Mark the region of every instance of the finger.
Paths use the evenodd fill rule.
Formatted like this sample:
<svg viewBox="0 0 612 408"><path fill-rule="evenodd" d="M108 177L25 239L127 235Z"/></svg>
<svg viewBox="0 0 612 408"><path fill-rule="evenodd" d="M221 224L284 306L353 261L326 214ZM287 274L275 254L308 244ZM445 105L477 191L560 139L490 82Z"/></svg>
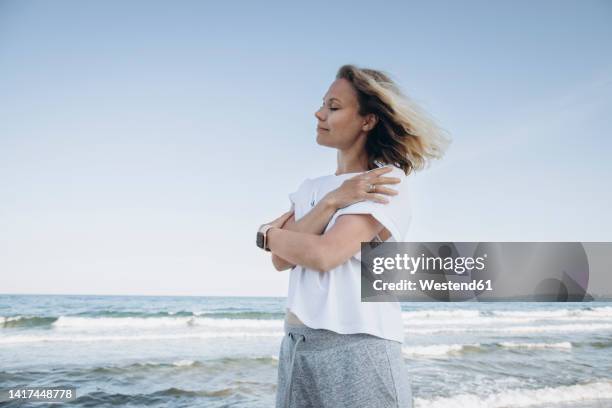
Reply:
<svg viewBox="0 0 612 408"><path fill-rule="evenodd" d="M369 180L390 172L394 168L391 166L383 166L385 167L381 167L374 169L370 170L352 177L354 179L362 179Z"/></svg>
<svg viewBox="0 0 612 408"><path fill-rule="evenodd" d="M398 191L387 187L380 186L376 186L375 191L374 189L373 193L383 194L387 195L394 196L398 194Z"/></svg>
<svg viewBox="0 0 612 408"><path fill-rule="evenodd" d="M366 199L372 201L384 204L387 204L389 201L382 195L370 193L369 192L366 196Z"/></svg>
<svg viewBox="0 0 612 408"><path fill-rule="evenodd" d="M371 184L397 184L401 182L402 181L398 178L392 177L379 177L370 181Z"/></svg>
<svg viewBox="0 0 612 408"><path fill-rule="evenodd" d="M365 173L369 176L379 176L383 174L385 174L393 170L393 166L387 165L389 166L384 166L379 168L373 169Z"/></svg>

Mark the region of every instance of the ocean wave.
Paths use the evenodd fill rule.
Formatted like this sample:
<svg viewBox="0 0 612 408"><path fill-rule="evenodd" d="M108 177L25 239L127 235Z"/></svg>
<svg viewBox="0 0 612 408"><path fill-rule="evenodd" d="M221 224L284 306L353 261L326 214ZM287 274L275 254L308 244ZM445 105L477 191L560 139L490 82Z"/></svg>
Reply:
<svg viewBox="0 0 612 408"><path fill-rule="evenodd" d="M490 316L476 316L478 317L462 318L459 317L455 318L403 318L403 322L407 325L430 326L448 325L457 326L463 325L467 326L488 325L494 325L519 323L530 323L539 319L529 318L531 317L520 317L506 318Z"/></svg>
<svg viewBox="0 0 612 408"><path fill-rule="evenodd" d="M284 332L241 332L233 331L231 332L186 333L178 334L122 335L102 335L96 336L86 335L70 336L48 335L39 336L33 335L20 335L0 337L0 344L44 343L45 342L86 342L129 341L168 340L198 339L256 337L280 337L284 335Z"/></svg>
<svg viewBox="0 0 612 408"><path fill-rule="evenodd" d="M247 364L275 365L278 361L278 357L274 355L269 356L258 356L224 357L207 360L193 360L185 359L173 361L147 361L125 364L82 367L65 367L48 370L36 371L28 371L21 369L15 372L7 371L0 371L0 381L4 380L9 381L26 381L42 377L48 378L51 375L55 374L60 375L64 378L78 379L83 376L88 377L91 375L111 375L140 372L146 372L158 370L190 370L194 369L198 370L210 368L217 370L219 366L224 367L230 366L243 367Z"/></svg>
<svg viewBox="0 0 612 408"><path fill-rule="evenodd" d="M572 350L572 342L543 343L527 343L505 342L501 342L497 344L501 347L505 348L534 349L553 349Z"/></svg>
<svg viewBox="0 0 612 408"><path fill-rule="evenodd" d="M10 316L8 317L0 316L0 328L29 328L49 326L54 323L57 319L57 317L49 316Z"/></svg>
<svg viewBox="0 0 612 408"><path fill-rule="evenodd" d="M284 316L283 312L269 312L251 311L240 308L226 308L217 310L189 311L190 310L148 312L106 310L78 313L73 315L51 316L22 315L16 316L0 316L0 329L37 328L53 327L64 328L91 328L130 327L143 328L193 326L203 326L219 328L242 327L281 327ZM466 310L427 310L403 311L401 315L406 324L410 325L433 326L431 325L469 326L491 324L499 324L528 323L539 320L568 321L574 322L578 319L593 320L612 319L612 307L591 307L583 309L572 309L521 311L496 310L490 311Z"/></svg>
<svg viewBox="0 0 612 408"><path fill-rule="evenodd" d="M272 312L265 311L249 310L244 308L232 307L218 309L202 310L154 311L108 310L89 311L78 313L70 316L83 317L138 317L144 318L159 317L184 317L203 316L215 318L219 318L242 319L246 318L259 319L274 319L281 318L285 315L282 311Z"/></svg>
<svg viewBox="0 0 612 408"><path fill-rule="evenodd" d="M211 318L220 319L243 319L266 320L280 320L284 319L285 313L281 312L267 312L245 311L236 312L216 311L212 312L206 311L208 312L200 312L196 313L196 316L203 316Z"/></svg>
<svg viewBox="0 0 612 408"><path fill-rule="evenodd" d="M195 316L198 312L182 310L176 311L161 311L153 312L133 311L125 310L121 311L115 310L97 310L99 311L85 312L78 313L73 316L86 317L184 317Z"/></svg>
<svg viewBox="0 0 612 408"><path fill-rule="evenodd" d="M589 343L590 346L594 348L608 348L612 347L612 339L609 341L597 341Z"/></svg>
<svg viewBox="0 0 612 408"><path fill-rule="evenodd" d="M406 323L424 325L448 324L453 325L501 324L510 323L525 323L542 320L567 321L577 321L577 319L588 320L612 320L612 307L594 307L596 308L574 309L546 310L520 311L507 311L497 310L489 311L467 310L434 310L402 311L402 318Z"/></svg>
<svg viewBox="0 0 612 408"><path fill-rule="evenodd" d="M406 319L415 318L441 318L472 317L479 317L480 313L478 310L420 310L416 311L402 311L402 318Z"/></svg>
<svg viewBox="0 0 612 408"><path fill-rule="evenodd" d="M411 345L402 347L402 353L407 356L412 357L443 357L463 354L467 352L483 352L490 351L501 348L518 349L553 349L572 350L572 343L568 342L546 343L526 343L504 342L498 343L490 343L486 344L478 343L456 344Z"/></svg>
<svg viewBox="0 0 612 408"><path fill-rule="evenodd" d="M233 326L248 326L277 325L284 319L284 313L245 311L234 312L220 311L196 311L158 312L148 313L128 311L114 311L107 310L95 312L83 312L72 315L50 316L23 315L9 316L0 316L0 328L39 328L55 326L60 327L72 327L79 326L83 327L102 326L110 327L131 326L143 327L162 326L205 325L222 327Z"/></svg>
<svg viewBox="0 0 612 408"><path fill-rule="evenodd" d="M107 328L135 328L150 329L168 327L199 326L213 328L282 328L282 320L235 319L202 317L148 318L136 318L132 317L116 318L93 318L66 316L60 316L51 326L58 328L82 328L93 329L98 328L102 329Z"/></svg>
<svg viewBox="0 0 612 408"><path fill-rule="evenodd" d="M527 317L543 319L563 317L570 317L574 318L578 317L595 318L612 318L612 307L606 307L590 307L579 309L568 309L546 310L520 311L492 311L491 313L496 316L507 317Z"/></svg>
<svg viewBox="0 0 612 408"><path fill-rule="evenodd" d="M445 356L462 353L468 351L481 351L481 343L476 343L474 344L447 344L406 346L402 347L402 353L407 356L417 356L432 357Z"/></svg>
<svg viewBox="0 0 612 408"><path fill-rule="evenodd" d="M273 364L278 361L278 356L247 356L243 357L225 357L209 360L192 360L186 359L169 362L159 362L151 361L139 362L126 365L117 365L103 366L73 370L71 376L77 376L81 374L94 373L109 373L113 374L137 371L147 371L161 369L183 370L186 369L199 369L218 365L225 366L233 364L242 364L250 362L261 364Z"/></svg>
<svg viewBox="0 0 612 408"><path fill-rule="evenodd" d="M73 403L79 406L153 406L167 403L171 400L184 400L191 401L198 398L221 398L228 397L242 391L243 386L229 387L211 391L203 390L192 391L173 387L161 390L148 394L135 394L135 395L116 393L112 394L101 391L92 392L78 397Z"/></svg>
<svg viewBox="0 0 612 408"><path fill-rule="evenodd" d="M565 386L549 387L534 389L518 389L508 390L484 396L473 394L463 394L450 397L440 397L432 399L415 398L415 404L417 408L444 408L458 406L464 406L472 408L489 408L526 407L543 404L556 404L574 402L596 401L612 398L612 380Z"/></svg>
<svg viewBox="0 0 612 408"><path fill-rule="evenodd" d="M405 327L404 332L410 335L419 334L427 335L431 334L442 333L501 333L505 334L524 333L570 332L592 331L607 330L612 330L612 324L578 324L573 324L526 326L489 327L476 328L456 327L421 328Z"/></svg>
<svg viewBox="0 0 612 408"><path fill-rule="evenodd" d="M222 309L191 311L184 310L176 311L161 311L153 312L131 311L125 311L105 310L93 312L84 312L72 315L78 317L114 317L118 318L127 317L143 318L164 317L198 317L202 316L214 318L241 319L278 319L284 317L284 313L280 312L271 312L247 310L243 308L224 308Z"/></svg>
<svg viewBox="0 0 612 408"><path fill-rule="evenodd" d="M149 371L160 369L190 369L203 367L204 363L200 361L192 360L178 360L173 362L152 362L154 361L139 362L126 365L113 365L74 369L66 370L70 372L63 374L71 377L78 377L81 375L87 375L88 373L99 374L119 374L132 372Z"/></svg>

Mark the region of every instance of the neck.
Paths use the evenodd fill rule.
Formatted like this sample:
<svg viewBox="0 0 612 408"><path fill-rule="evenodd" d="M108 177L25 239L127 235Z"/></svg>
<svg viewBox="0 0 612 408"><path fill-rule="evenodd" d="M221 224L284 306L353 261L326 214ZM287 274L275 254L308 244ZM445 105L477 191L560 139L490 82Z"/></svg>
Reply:
<svg viewBox="0 0 612 408"><path fill-rule="evenodd" d="M368 158L365 149L361 146L352 146L352 148L345 150L337 150L337 170L335 174L338 175L349 173L363 172L368 170Z"/></svg>

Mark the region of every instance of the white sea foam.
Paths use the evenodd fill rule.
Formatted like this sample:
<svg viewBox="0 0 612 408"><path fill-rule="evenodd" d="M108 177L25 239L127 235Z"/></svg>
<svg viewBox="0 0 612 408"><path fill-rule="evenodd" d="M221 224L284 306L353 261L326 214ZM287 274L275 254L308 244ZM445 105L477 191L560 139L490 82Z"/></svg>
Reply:
<svg viewBox="0 0 612 408"><path fill-rule="evenodd" d="M506 348L510 348L541 349L556 349L571 350L572 346L571 342L544 343L527 343L505 342L497 343L502 347Z"/></svg>
<svg viewBox="0 0 612 408"><path fill-rule="evenodd" d="M0 324L1 324L6 322L17 321L31 317L32 316L9 316L11 317L0 316Z"/></svg>
<svg viewBox="0 0 612 408"><path fill-rule="evenodd" d="M478 317L480 313L478 310L421 310L417 311L406 311L402 312L402 319L421 318L448 318L465 317Z"/></svg>
<svg viewBox="0 0 612 408"><path fill-rule="evenodd" d="M138 317L104 318L74 317L72 316L61 316L51 325L56 328L85 329L128 328L136 328L151 329L169 327L185 327L192 326L216 328L274 328L278 329L282 328L282 320L246 319L228 319L224 318L220 319L199 317L158 317L142 318Z"/></svg>
<svg viewBox="0 0 612 408"><path fill-rule="evenodd" d="M475 310L426 310L402 312L402 318L406 324L427 326L438 325L450 325L454 326L465 325L471 326L478 325L524 323L528 323L541 320L547 320L567 322L578 322L587 320L604 321L612 321L612 307L600 307L591 309L571 309L549 310L517 311L510 311L502 310L492 311L488 314Z"/></svg>
<svg viewBox="0 0 612 408"><path fill-rule="evenodd" d="M449 325L456 326L495 325L519 323L530 323L539 319L528 317L516 317L512 318L508 317L505 318L492 316L477 316L479 317L461 318L403 318L404 324L412 326L444 326Z"/></svg>
<svg viewBox="0 0 612 408"><path fill-rule="evenodd" d="M0 337L0 344L38 343L43 342L80 342L135 341L160 340L206 339L216 338L255 337L279 337L285 334L282 332L237 332L232 332L187 333L179 334L122 335L108 335L92 336L88 335L68 336L60 336L46 335L40 336L30 335L12 336Z"/></svg>
<svg viewBox="0 0 612 408"><path fill-rule="evenodd" d="M180 360L172 363L172 365L179 367L183 367L192 366L196 364L196 361L192 360Z"/></svg>
<svg viewBox="0 0 612 408"><path fill-rule="evenodd" d="M612 318L612 307L595 307L597 308L581 309L569 309L547 310L517 311L495 311L491 312L496 316L509 317L529 317L541 319L570 317L573 318Z"/></svg>
<svg viewBox="0 0 612 408"><path fill-rule="evenodd" d="M525 333L569 332L596 331L612 330L612 324L602 324L598 323L592 324L564 324L558 325L552 324L548 325L528 326L487 327L477 328L453 327L423 328L415 328L405 324L404 332L410 335L421 334L425 335L439 333L500 333L504 334Z"/></svg>
<svg viewBox="0 0 612 408"><path fill-rule="evenodd" d="M442 397L431 399L415 398L415 408L443 408L459 406L474 408L506 408L511 407L515 408L546 404L554 404L603 400L612 398L612 380L567 386L548 387L537 389L518 389L508 390L485 396L481 396L474 394L463 394L450 397Z"/></svg>
<svg viewBox="0 0 612 408"><path fill-rule="evenodd" d="M470 349L477 349L484 346L480 343L470 343L466 344L445 344L423 345L414 345L401 347L403 354L407 356L426 357L444 357L462 353ZM573 345L569 342L547 343L527 343L502 342L497 343L500 347L507 348L543 349L554 349L571 350Z"/></svg>
<svg viewBox="0 0 612 408"><path fill-rule="evenodd" d="M211 362L205 361L206 362L191 360L186 360L179 360L172 363L173 366L180 367L187 367L194 366L202 364L208 364ZM246 359L251 360L270 359L278 362L278 356L272 355L264 355L262 356L256 356L242 357L239 359L244 360ZM150 363L153 364L160 365L164 363Z"/></svg>
<svg viewBox="0 0 612 408"><path fill-rule="evenodd" d="M476 348L481 346L477 343L473 344L443 344L433 345L411 346L405 346L401 348L404 355L411 356L440 357L444 357L450 355L459 353L466 350L469 347Z"/></svg>

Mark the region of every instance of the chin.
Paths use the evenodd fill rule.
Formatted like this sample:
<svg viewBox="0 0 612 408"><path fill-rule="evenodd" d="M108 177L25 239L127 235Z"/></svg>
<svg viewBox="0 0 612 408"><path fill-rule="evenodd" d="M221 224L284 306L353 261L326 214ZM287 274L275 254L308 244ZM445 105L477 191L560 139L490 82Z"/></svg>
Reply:
<svg viewBox="0 0 612 408"><path fill-rule="evenodd" d="M328 147L335 148L334 144L327 140L319 134L318 134L316 138L316 140L317 144L323 146Z"/></svg>

